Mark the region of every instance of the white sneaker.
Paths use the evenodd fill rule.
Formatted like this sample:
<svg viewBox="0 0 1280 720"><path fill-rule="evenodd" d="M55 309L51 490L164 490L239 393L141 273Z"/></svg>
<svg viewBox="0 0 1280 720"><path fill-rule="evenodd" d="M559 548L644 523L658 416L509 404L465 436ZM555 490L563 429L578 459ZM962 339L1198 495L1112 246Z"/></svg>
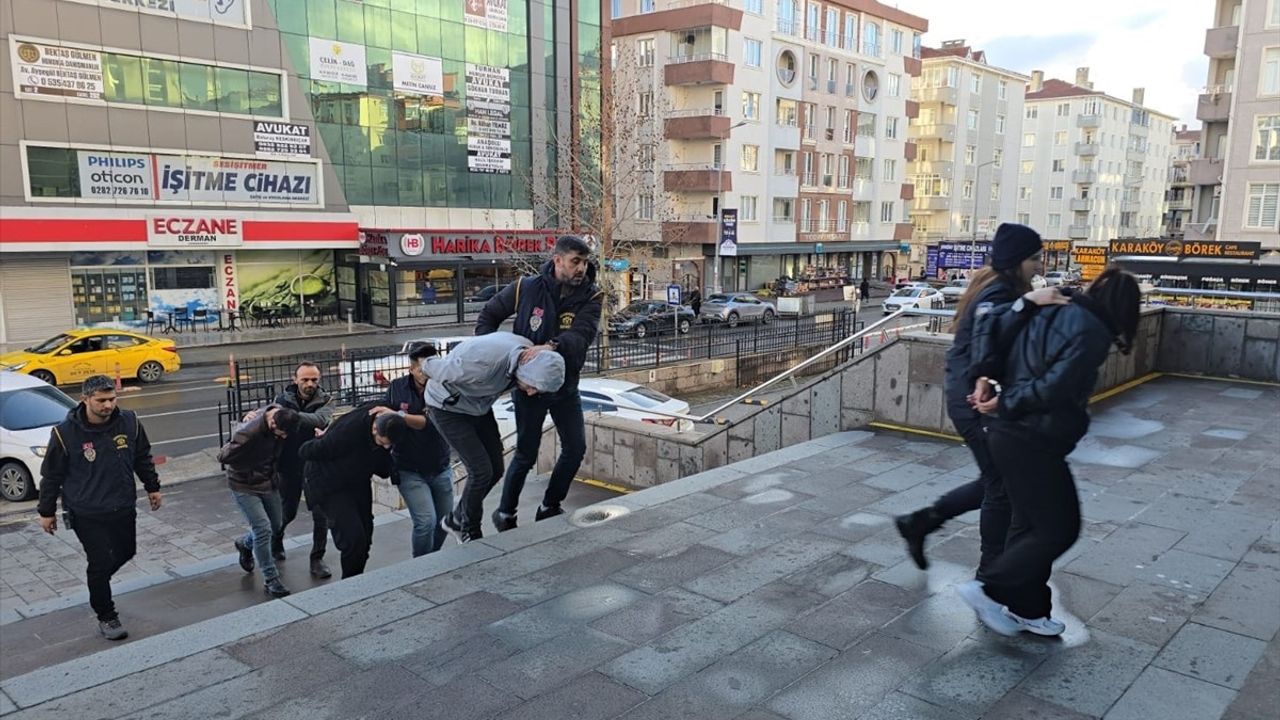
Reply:
<svg viewBox="0 0 1280 720"><path fill-rule="evenodd" d="M975 579L958 585L956 591L961 597L975 612L979 620L992 631L1005 636L1015 636L1023 629L1015 620L1007 615L1007 611L1004 606L994 601L985 593L983 583Z"/></svg>
<svg viewBox="0 0 1280 720"><path fill-rule="evenodd" d="M1049 616L1033 619L1026 619L1010 611L1006 608L1003 612L1018 625L1019 630L1033 633L1038 635L1050 637L1058 636L1064 633L1066 628L1066 624Z"/></svg>

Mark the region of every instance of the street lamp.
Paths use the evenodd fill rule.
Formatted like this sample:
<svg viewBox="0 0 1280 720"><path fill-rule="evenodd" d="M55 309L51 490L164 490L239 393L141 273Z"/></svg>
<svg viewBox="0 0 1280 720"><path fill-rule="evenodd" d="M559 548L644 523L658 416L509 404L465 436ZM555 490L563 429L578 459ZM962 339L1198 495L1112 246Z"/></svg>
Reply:
<svg viewBox="0 0 1280 720"><path fill-rule="evenodd" d="M721 283L721 256L720 249L723 231L723 168L727 154L727 149L722 145L721 157L717 171L717 187L716 234L714 241L715 250L714 257L714 269L713 294L722 292ZM742 120L728 127L724 140L728 141L733 130L747 124L747 120Z"/></svg>
<svg viewBox="0 0 1280 720"><path fill-rule="evenodd" d="M983 167L995 164L996 160L994 159L978 164L975 171L975 180L973 214L971 221L971 246L970 269L971 273L975 269L976 257L978 199L980 195L979 187L980 173Z"/></svg>

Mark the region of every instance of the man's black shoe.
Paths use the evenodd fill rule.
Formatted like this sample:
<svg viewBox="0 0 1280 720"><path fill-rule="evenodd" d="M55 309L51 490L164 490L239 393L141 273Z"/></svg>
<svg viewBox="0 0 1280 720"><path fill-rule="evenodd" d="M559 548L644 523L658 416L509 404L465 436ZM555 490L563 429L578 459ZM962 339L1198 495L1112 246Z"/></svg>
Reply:
<svg viewBox="0 0 1280 720"><path fill-rule="evenodd" d="M283 585L279 578L274 578L264 582L264 592L269 595L275 598L280 598L285 597L291 594L289 590Z"/></svg>
<svg viewBox="0 0 1280 720"><path fill-rule="evenodd" d="M252 548L244 544L242 539L236 539L234 545L239 554L239 564L244 571L248 573L252 573L254 569L255 565L254 557Z"/></svg>
<svg viewBox="0 0 1280 720"><path fill-rule="evenodd" d="M506 513L497 508L492 515L491 518L495 527L500 533L517 528L517 517L516 513Z"/></svg>
<svg viewBox="0 0 1280 720"><path fill-rule="evenodd" d="M332 574L329 568L321 558L313 558L310 562L310 572L313 577L319 579L326 579L331 578Z"/></svg>
<svg viewBox="0 0 1280 720"><path fill-rule="evenodd" d="M542 506L540 505L535 514L535 522L561 515L565 512L562 507L558 505L551 507Z"/></svg>
<svg viewBox="0 0 1280 720"><path fill-rule="evenodd" d="M463 528L456 518L452 511L442 518L440 524L443 529L453 534L460 544L466 543L478 538L484 537L482 531L478 530L471 531Z"/></svg>
<svg viewBox="0 0 1280 720"><path fill-rule="evenodd" d="M924 545L927 535L943 525L931 508L926 508L907 515L901 515L894 518L895 525L907 544L908 553L919 569L926 570L929 564L924 552Z"/></svg>
<svg viewBox="0 0 1280 720"><path fill-rule="evenodd" d="M285 560L286 554L283 544L283 538L279 536L273 536L271 548L274 560L279 561Z"/></svg>

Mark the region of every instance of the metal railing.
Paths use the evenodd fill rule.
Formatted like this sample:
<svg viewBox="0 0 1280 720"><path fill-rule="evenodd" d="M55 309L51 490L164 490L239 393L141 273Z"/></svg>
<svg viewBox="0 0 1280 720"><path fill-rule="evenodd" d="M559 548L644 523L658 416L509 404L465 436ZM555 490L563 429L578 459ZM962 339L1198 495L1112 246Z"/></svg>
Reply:
<svg viewBox="0 0 1280 720"><path fill-rule="evenodd" d="M707 52L682 55L668 56L668 64L678 64L705 61L728 61L728 57L725 53Z"/></svg>

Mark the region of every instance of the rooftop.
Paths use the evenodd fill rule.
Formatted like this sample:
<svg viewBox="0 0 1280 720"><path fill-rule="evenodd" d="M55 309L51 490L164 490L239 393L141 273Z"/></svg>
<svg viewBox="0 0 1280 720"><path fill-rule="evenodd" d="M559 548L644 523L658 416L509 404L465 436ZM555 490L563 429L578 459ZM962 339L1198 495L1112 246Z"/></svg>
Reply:
<svg viewBox="0 0 1280 720"><path fill-rule="evenodd" d="M978 556L976 516L959 517L934 536L927 574L909 562L890 519L975 476L969 452L953 442L888 431L837 433L582 509L572 518L558 518L184 627L0 681L0 712L22 720L39 717L492 718L832 720L836 718L1263 718L1280 705L1280 469L1274 430L1280 387L1163 376L1100 402L1090 434L1072 457L1087 524L1053 577L1057 605L1069 627L1063 639L1001 638L982 629L951 588L971 576Z"/></svg>

